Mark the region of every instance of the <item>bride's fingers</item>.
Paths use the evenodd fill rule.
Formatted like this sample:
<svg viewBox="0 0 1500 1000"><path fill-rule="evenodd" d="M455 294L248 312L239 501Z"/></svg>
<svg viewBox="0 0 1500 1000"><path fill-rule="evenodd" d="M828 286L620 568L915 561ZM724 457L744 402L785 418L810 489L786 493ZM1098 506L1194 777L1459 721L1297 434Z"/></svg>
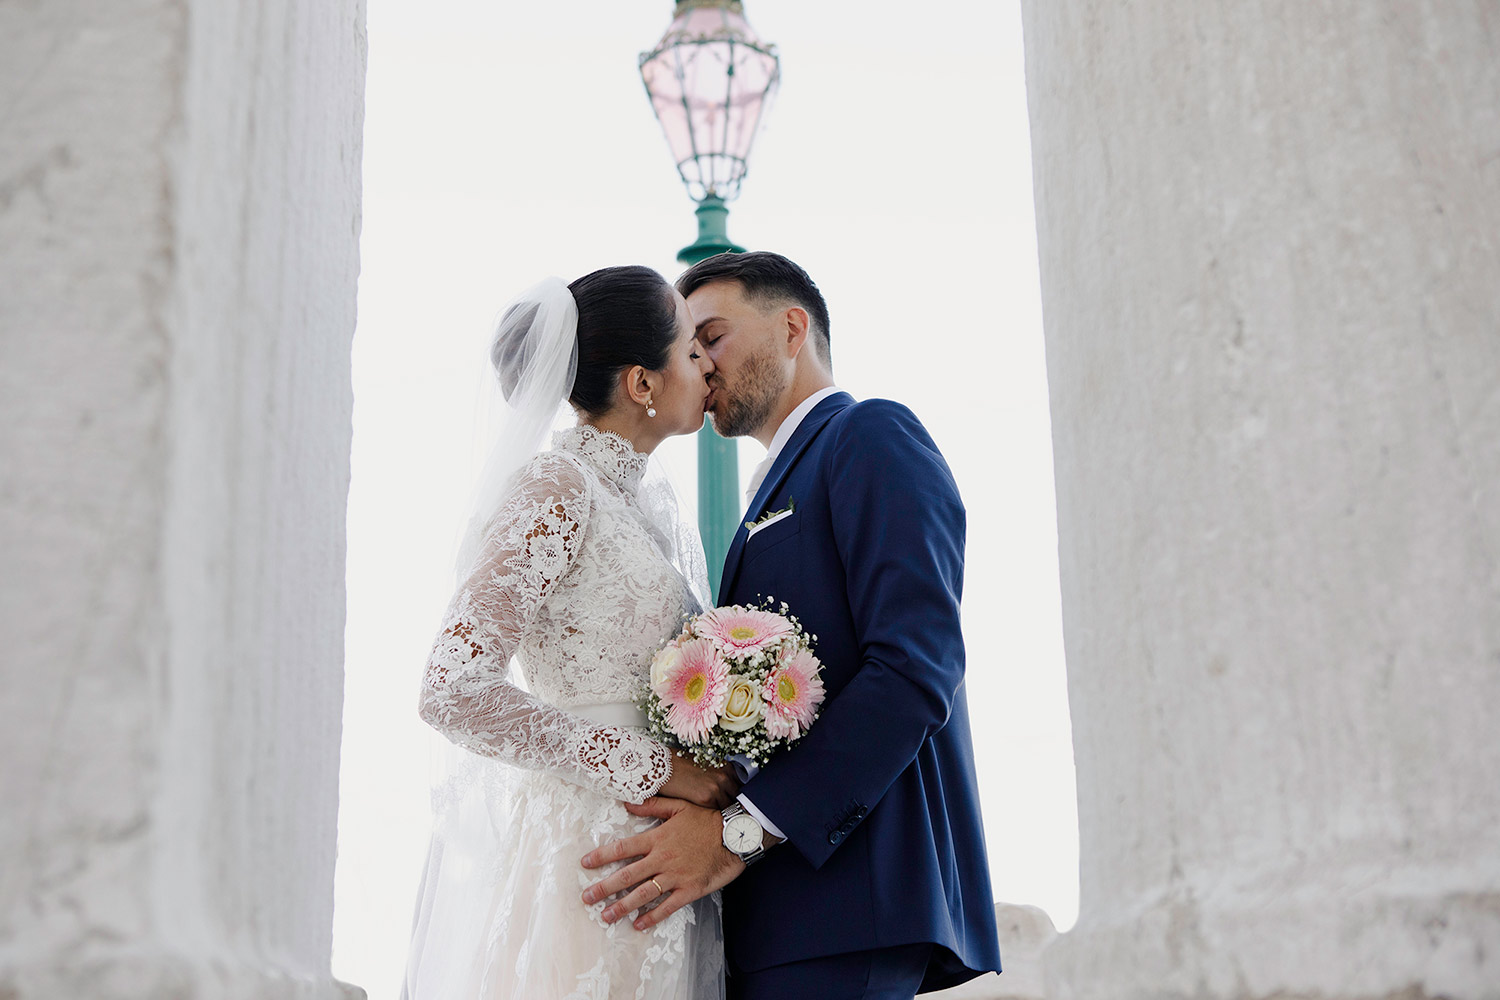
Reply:
<svg viewBox="0 0 1500 1000"><path fill-rule="evenodd" d="M635 816L656 818L664 820L674 815L684 807L684 800L655 796L639 804L627 802L623 804L626 811Z"/></svg>

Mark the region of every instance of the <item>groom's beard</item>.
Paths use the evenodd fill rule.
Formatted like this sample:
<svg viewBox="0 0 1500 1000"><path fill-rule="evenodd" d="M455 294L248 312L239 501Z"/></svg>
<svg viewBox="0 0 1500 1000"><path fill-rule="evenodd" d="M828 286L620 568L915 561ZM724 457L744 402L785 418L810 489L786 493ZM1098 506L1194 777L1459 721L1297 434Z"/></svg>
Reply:
<svg viewBox="0 0 1500 1000"><path fill-rule="evenodd" d="M726 438L751 435L769 420L778 399L785 390L787 381L771 351L747 358L733 383L720 382L716 387L715 407L710 412L710 419L717 434Z"/></svg>

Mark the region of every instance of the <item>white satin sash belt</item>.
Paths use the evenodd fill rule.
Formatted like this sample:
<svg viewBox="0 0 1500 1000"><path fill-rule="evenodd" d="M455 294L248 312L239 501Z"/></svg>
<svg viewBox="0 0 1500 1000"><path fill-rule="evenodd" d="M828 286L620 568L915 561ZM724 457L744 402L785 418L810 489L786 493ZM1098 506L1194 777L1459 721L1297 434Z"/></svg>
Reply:
<svg viewBox="0 0 1500 1000"><path fill-rule="evenodd" d="M627 727L647 727L648 721L643 710L631 702L612 702L597 704L568 706L566 710L604 725Z"/></svg>

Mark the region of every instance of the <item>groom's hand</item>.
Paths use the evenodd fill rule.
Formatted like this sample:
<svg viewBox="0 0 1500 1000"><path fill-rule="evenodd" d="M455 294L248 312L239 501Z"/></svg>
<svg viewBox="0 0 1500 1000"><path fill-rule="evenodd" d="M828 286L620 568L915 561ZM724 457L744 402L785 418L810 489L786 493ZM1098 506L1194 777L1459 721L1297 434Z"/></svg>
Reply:
<svg viewBox="0 0 1500 1000"><path fill-rule="evenodd" d="M644 833L604 845L584 856L582 863L585 868L596 868L629 858L638 859L585 890L582 901L591 905L614 894L630 890L624 897L611 903L603 912L603 920L612 923L666 893L660 904L636 917L635 929L648 930L683 906L728 884L741 874L747 866L723 845L723 822L720 812L675 799L654 797L639 805L625 803L625 807L632 815L662 819L663 823Z"/></svg>

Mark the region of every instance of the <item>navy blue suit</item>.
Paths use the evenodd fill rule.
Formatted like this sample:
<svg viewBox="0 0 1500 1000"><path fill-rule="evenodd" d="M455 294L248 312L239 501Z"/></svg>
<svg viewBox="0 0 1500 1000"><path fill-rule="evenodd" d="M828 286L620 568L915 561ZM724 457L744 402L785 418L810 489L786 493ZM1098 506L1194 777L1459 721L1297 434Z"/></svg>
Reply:
<svg viewBox="0 0 1500 1000"><path fill-rule="evenodd" d="M921 990L950 987L1001 965L964 686L965 652L959 625L966 515L950 470L923 426L904 405L837 393L821 401L804 419L769 471L747 513L747 521L793 506L794 513L750 536L742 523L726 558L719 603L756 603L764 595L786 604L816 638L827 694L821 717L798 745L773 759L742 790L788 837L724 890L724 929L731 976L824 956L930 942Z"/></svg>

